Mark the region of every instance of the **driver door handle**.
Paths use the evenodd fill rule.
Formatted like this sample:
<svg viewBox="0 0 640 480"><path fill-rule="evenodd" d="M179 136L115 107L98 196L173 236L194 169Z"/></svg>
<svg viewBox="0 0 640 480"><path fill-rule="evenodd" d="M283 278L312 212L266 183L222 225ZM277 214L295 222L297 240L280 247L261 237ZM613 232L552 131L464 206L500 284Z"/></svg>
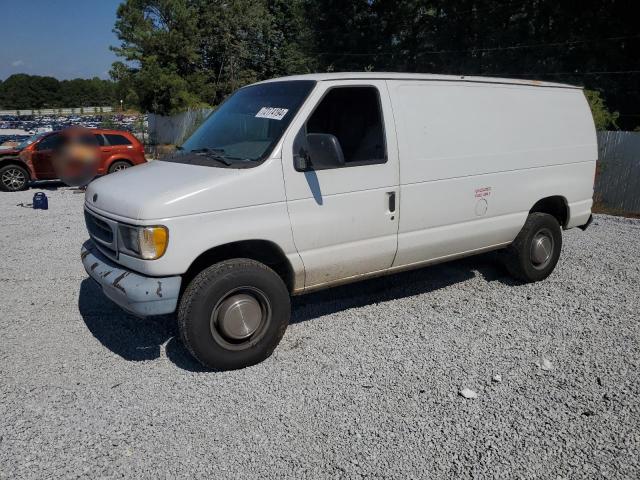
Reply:
<svg viewBox="0 0 640 480"><path fill-rule="evenodd" d="M391 191L393 192L387 192L388 200L388 209L389 213L394 213L396 210L396 195L395 191Z"/></svg>

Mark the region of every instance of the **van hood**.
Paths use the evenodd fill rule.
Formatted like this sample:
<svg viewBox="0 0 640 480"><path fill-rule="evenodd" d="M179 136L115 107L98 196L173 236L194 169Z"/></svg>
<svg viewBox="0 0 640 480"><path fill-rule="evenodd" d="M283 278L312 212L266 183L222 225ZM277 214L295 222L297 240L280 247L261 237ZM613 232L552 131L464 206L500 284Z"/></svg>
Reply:
<svg viewBox="0 0 640 480"><path fill-rule="evenodd" d="M131 219L145 221L170 218L275 202L284 200L283 182L279 159L271 159L253 168L243 169L221 168L160 161L153 161L102 177L90 183L86 190L85 199L86 205L101 212Z"/></svg>

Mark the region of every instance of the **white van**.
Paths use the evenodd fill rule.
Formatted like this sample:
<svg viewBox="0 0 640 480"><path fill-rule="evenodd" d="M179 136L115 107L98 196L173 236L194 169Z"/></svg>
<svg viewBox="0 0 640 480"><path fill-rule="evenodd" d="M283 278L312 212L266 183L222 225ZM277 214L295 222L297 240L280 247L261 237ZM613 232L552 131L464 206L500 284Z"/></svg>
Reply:
<svg viewBox="0 0 640 480"><path fill-rule="evenodd" d="M507 269L521 281L539 281L550 275L560 256L563 229L589 226L597 150L594 122L582 89L567 85L506 79L390 73L335 73L286 77L243 87L222 104L181 147L175 155L96 180L86 190L85 215L90 237L81 251L84 267L112 301L138 316L177 313L182 342L205 367L231 369L252 365L268 357L282 338L290 318L290 296L349 282L502 248Z"/></svg>

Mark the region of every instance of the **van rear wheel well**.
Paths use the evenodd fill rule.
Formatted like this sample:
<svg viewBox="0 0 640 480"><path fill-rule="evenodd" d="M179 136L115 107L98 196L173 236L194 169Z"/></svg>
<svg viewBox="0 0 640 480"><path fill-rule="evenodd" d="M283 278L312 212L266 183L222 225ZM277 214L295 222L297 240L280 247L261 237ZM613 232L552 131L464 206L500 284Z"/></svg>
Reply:
<svg viewBox="0 0 640 480"><path fill-rule="evenodd" d="M244 240L215 247L200 254L192 263L187 271L183 276L182 289L184 290L191 281L199 272L212 265L222 261L237 258L244 258L254 260L264 264L268 266L278 274L288 288L289 292L293 292L294 282L294 274L292 266L281 249L274 242L263 240Z"/></svg>
<svg viewBox="0 0 640 480"><path fill-rule="evenodd" d="M529 213L544 213L554 216L562 228L566 227L569 217L569 211L567 202L565 198L561 196L551 196L542 199L535 203L534 206L530 209Z"/></svg>

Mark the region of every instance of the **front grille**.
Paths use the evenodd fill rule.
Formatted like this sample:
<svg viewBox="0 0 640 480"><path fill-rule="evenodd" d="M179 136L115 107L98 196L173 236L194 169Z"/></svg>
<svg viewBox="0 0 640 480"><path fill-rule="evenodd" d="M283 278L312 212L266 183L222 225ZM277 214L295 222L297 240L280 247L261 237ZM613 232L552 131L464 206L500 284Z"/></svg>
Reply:
<svg viewBox="0 0 640 480"><path fill-rule="evenodd" d="M117 232L118 224L114 221L97 215L86 208L84 212L87 229L97 248L108 257L117 260L118 255L117 240Z"/></svg>
<svg viewBox="0 0 640 480"><path fill-rule="evenodd" d="M85 211L85 219L88 231L94 237L107 243L113 243L114 233L112 229L107 222L100 219Z"/></svg>
<svg viewBox="0 0 640 480"><path fill-rule="evenodd" d="M97 248L104 254L108 257L112 258L113 259L117 259L117 252L111 248L100 244L96 244Z"/></svg>

